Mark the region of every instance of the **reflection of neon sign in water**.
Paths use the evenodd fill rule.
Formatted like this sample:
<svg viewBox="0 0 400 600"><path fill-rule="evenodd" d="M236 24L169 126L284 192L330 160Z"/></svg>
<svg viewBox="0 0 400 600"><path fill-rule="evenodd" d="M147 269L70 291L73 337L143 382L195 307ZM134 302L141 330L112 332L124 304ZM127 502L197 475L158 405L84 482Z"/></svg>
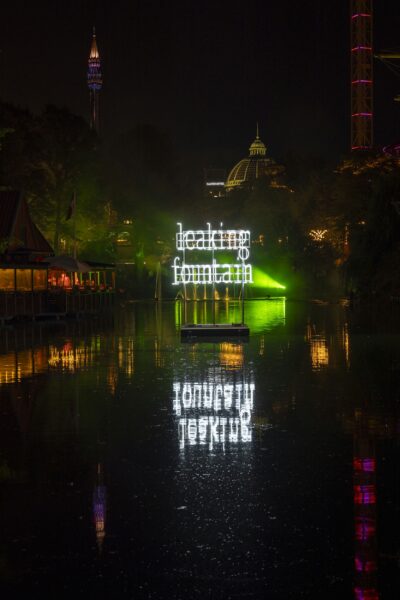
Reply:
<svg viewBox="0 0 400 600"><path fill-rule="evenodd" d="M173 383L174 395L173 406L176 416L180 417L178 425L180 448L184 449L186 445L192 446L208 444L210 450L215 445L227 442L231 444L246 443L252 441L251 418L254 402L254 384L243 383L239 384L187 383Z"/></svg>

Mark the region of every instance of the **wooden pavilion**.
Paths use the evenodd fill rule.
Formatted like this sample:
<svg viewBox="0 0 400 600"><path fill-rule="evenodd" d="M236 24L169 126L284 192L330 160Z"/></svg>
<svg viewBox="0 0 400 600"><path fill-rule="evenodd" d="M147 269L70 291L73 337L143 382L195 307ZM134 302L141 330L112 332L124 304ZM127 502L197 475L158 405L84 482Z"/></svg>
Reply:
<svg viewBox="0 0 400 600"><path fill-rule="evenodd" d="M22 194L16 191L0 191L0 322L22 317L35 318L96 313L114 304L115 274L113 265L88 261L84 263L70 257L54 257L54 251L31 218L28 206Z"/></svg>

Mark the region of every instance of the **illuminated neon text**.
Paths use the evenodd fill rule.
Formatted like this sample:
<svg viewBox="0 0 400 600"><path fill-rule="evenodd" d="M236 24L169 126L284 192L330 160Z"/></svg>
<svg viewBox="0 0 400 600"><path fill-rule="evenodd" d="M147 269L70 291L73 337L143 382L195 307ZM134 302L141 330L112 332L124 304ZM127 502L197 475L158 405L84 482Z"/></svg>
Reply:
<svg viewBox="0 0 400 600"><path fill-rule="evenodd" d="M211 225L208 223L208 230L192 230L182 231L182 223L178 223L179 230L176 236L176 244L177 250L182 251L187 250L191 251L196 250L212 251L231 250L238 250L237 259L243 261L248 259L250 252L250 231L246 230L222 230L224 229L215 230L211 229Z"/></svg>
<svg viewBox="0 0 400 600"><path fill-rule="evenodd" d="M252 275L252 265L246 263L250 255L250 246L251 242L250 231L242 229L235 230L231 229L212 229L209 223L206 230L183 230L182 224L178 223L179 230L176 235L176 249L183 252L183 260L176 257L173 264L174 278L173 285L186 284L248 284L253 282ZM185 257L185 251L207 251L213 253L212 262L207 264L186 264ZM218 263L213 254L219 251L235 251L237 263Z"/></svg>
<svg viewBox="0 0 400 600"><path fill-rule="evenodd" d="M214 259L211 264L180 264L180 258L176 257L173 264L174 278L173 285L186 284L207 284L218 283L231 284L252 283L252 268L251 264L245 264L241 263L231 264L226 263L220 264Z"/></svg>

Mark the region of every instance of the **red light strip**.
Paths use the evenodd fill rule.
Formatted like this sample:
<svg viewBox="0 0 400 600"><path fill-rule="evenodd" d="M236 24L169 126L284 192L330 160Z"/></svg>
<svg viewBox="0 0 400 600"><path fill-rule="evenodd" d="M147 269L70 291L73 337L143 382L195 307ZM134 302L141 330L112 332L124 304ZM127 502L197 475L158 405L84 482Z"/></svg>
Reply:
<svg viewBox="0 0 400 600"><path fill-rule="evenodd" d="M356 600L379 600L379 596L378 592L374 589L356 588L354 590Z"/></svg>
<svg viewBox="0 0 400 600"><path fill-rule="evenodd" d="M376 529L375 524L372 519L360 518L355 525L355 531L356 539L364 542L374 537L376 533Z"/></svg>
<svg viewBox="0 0 400 600"><path fill-rule="evenodd" d="M352 117L362 117L369 118L373 116L373 114L371 113L356 113L352 114Z"/></svg>
<svg viewBox="0 0 400 600"><path fill-rule="evenodd" d="M374 485L354 485L354 503L358 505L367 505L376 504L376 491Z"/></svg>
<svg viewBox="0 0 400 600"><path fill-rule="evenodd" d="M367 80L359 79L361 80L356 80L352 81L352 84L371 84L374 82L371 80Z"/></svg>
<svg viewBox="0 0 400 600"><path fill-rule="evenodd" d="M353 467L356 471L373 472L375 471L376 467L376 462L374 458L363 458L355 457L353 460Z"/></svg>
<svg viewBox="0 0 400 600"><path fill-rule="evenodd" d="M377 565L375 561L371 560L366 560L365 558L357 557L356 555L355 560L355 567L356 571L360 572L369 573L377 570Z"/></svg>
<svg viewBox="0 0 400 600"><path fill-rule="evenodd" d="M360 17L371 18L372 16L371 14L363 13L359 13L352 15L351 19L355 19Z"/></svg>
<svg viewBox="0 0 400 600"><path fill-rule="evenodd" d="M351 49L352 52L363 50L364 51L371 51L372 53L372 47L362 46L358 46Z"/></svg>

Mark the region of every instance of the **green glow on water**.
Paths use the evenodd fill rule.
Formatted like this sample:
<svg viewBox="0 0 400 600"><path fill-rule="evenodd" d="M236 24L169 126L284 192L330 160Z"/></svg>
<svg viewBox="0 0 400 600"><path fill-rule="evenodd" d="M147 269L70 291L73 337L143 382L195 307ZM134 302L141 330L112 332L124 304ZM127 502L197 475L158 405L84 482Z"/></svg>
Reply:
<svg viewBox="0 0 400 600"><path fill-rule="evenodd" d="M286 301L285 297L274 297L276 298L249 300L245 302L245 322L253 333L258 332L269 331L277 327L285 325L286 313ZM213 307L211 301L190 301L186 303L180 300L175 302L175 324L178 329L183 323L213 323ZM216 323L237 323L241 322L242 310L241 302L237 300L229 301L216 301L214 307L214 315Z"/></svg>
<svg viewBox="0 0 400 600"><path fill-rule="evenodd" d="M286 317L286 301L285 297L278 297L265 300L251 300L245 303L245 322L249 327L251 332L254 333L265 331L270 331L277 327L285 325Z"/></svg>

